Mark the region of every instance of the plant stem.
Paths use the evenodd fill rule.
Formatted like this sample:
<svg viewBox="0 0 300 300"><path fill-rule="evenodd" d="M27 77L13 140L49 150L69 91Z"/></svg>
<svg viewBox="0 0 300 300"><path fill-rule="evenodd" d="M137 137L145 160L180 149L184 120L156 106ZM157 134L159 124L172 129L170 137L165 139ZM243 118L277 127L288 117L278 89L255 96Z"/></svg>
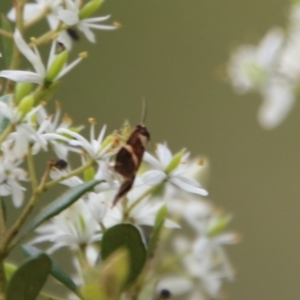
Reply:
<svg viewBox="0 0 300 300"><path fill-rule="evenodd" d="M16 18L16 28L23 34L24 29L23 18L23 14L24 8L26 1L21 0L17 0L16 2L15 0ZM12 59L9 69L14 70L18 69L19 66L21 61L21 54L16 44L14 42L14 45ZM6 86L4 94L8 94L13 93L15 84L13 81L9 80L6 82Z"/></svg>
<svg viewBox="0 0 300 300"><path fill-rule="evenodd" d="M59 32L64 30L70 27L65 24L62 24L58 26L57 29L53 30L50 31L37 38L34 42L34 46L35 45L38 46L49 42L49 41L53 40L53 39ZM33 44L33 43L30 43L29 46L32 46Z"/></svg>
<svg viewBox="0 0 300 300"><path fill-rule="evenodd" d="M1 196L0 201L0 246L1 244L1 243L4 238L6 231L6 226L5 217L3 209L3 199Z"/></svg>
<svg viewBox="0 0 300 300"><path fill-rule="evenodd" d="M45 191L54 186L62 181L63 181L77 175L81 173L87 168L93 165L94 163L94 161L93 160L89 160L86 164L76 169L65 175L60 177L60 178L53 180L44 185L45 186L41 189L44 191Z"/></svg>
<svg viewBox="0 0 300 300"><path fill-rule="evenodd" d="M5 37L12 38L13 38L13 34L5 30L1 29L0 30L0 35Z"/></svg>
<svg viewBox="0 0 300 300"><path fill-rule="evenodd" d="M0 256L0 300L5 299L5 294L7 282L5 274L4 263L4 256Z"/></svg>
<svg viewBox="0 0 300 300"><path fill-rule="evenodd" d="M9 230L6 235L2 246L0 250L5 251L5 253L9 251L25 237L22 237L15 241L11 246L10 244L13 239L18 233L20 229L35 206L36 203L39 198L45 191L59 183L64 180L81 173L88 167L92 165L95 161L91 160L89 162L64 176L61 177L46 184L44 179L42 179L41 183L37 190L32 194L31 198L18 218L13 225ZM45 174L51 170L51 162L48 168ZM44 174L43 178L48 178L48 176Z"/></svg>
<svg viewBox="0 0 300 300"><path fill-rule="evenodd" d="M34 162L33 157L31 151L31 146L28 147L27 161L28 169L30 177L30 181L32 186L32 188L34 192L37 191L38 187L38 182L36 176Z"/></svg>
<svg viewBox="0 0 300 300"><path fill-rule="evenodd" d="M7 235L6 235L1 248L2 251L0 253L2 252L6 253L9 245L12 240L18 233L21 227L22 226L33 209L41 193L37 190L32 196L31 198L21 213L19 217L15 222L12 227L8 230Z"/></svg>
<svg viewBox="0 0 300 300"><path fill-rule="evenodd" d="M14 125L13 124L9 124L5 129L0 136L0 145L4 142L7 137L14 128Z"/></svg>

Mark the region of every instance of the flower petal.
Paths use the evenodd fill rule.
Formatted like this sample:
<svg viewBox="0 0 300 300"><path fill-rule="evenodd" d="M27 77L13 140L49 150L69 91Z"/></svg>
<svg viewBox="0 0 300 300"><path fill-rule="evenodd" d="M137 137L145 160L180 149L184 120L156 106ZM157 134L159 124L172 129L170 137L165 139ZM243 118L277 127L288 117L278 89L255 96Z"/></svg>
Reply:
<svg viewBox="0 0 300 300"><path fill-rule="evenodd" d="M27 71L8 70L4 70L0 72L0 77L3 77L11 80L16 82L31 83L42 84L43 82L43 78L38 74L33 72Z"/></svg>
<svg viewBox="0 0 300 300"><path fill-rule="evenodd" d="M185 191L192 193L198 194L203 196L207 196L208 194L209 193L205 190L201 188L197 187L194 186L186 183L179 178L171 178L170 181L175 185Z"/></svg>
<svg viewBox="0 0 300 300"><path fill-rule="evenodd" d="M41 60L40 56L35 53L31 49L24 40L21 34L17 28L14 33L14 40L21 53L24 55L33 66L35 70L40 76L44 77L46 73L46 71L42 61ZM36 51L38 51L37 48Z"/></svg>
<svg viewBox="0 0 300 300"><path fill-rule="evenodd" d="M164 172L157 170L152 170L144 173L140 178L144 184L148 185L153 186L157 185L163 182L167 177L167 176Z"/></svg>
<svg viewBox="0 0 300 300"><path fill-rule="evenodd" d="M58 11L58 18L66 24L72 26L78 23L79 21L78 15L74 12L67 10L63 10L65 9Z"/></svg>
<svg viewBox="0 0 300 300"><path fill-rule="evenodd" d="M285 84L277 83L277 82L266 88L264 95L264 101L259 110L258 114L258 118L259 122L263 128L268 129L272 129L279 125L286 117L292 108L295 102L294 92L291 86Z"/></svg>

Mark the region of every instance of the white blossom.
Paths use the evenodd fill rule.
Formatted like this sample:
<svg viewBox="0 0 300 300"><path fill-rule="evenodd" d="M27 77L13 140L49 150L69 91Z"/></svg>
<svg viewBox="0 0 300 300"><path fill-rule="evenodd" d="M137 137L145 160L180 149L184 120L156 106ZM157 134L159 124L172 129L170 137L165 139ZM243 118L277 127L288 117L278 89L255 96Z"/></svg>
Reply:
<svg viewBox="0 0 300 300"><path fill-rule="evenodd" d="M228 75L235 90L239 93L244 93L254 89L255 90L259 90L263 89L269 78L276 66L276 62L281 48L283 44L283 33L280 29L276 28L269 32L259 44L258 46L248 45L243 45L233 51L228 67Z"/></svg>
<svg viewBox="0 0 300 300"><path fill-rule="evenodd" d="M63 1L61 0L36 0L36 3L26 3L24 7L23 18L24 22L26 23L31 21L35 19L36 17L44 12L48 15L46 16L55 14L58 10L62 8ZM14 6L8 13L7 15L8 19L14 22L16 21L16 10Z"/></svg>
<svg viewBox="0 0 300 300"><path fill-rule="evenodd" d="M12 154L10 147L7 143L2 143L1 147L2 153L0 157L0 196L7 196L11 195L13 203L15 207L19 207L22 205L24 198L24 194L25 188L20 185L19 181L27 181L27 173L21 168L19 166L23 161L19 159L16 160Z"/></svg>
<svg viewBox="0 0 300 300"><path fill-rule="evenodd" d="M110 227L125 221L138 225L154 226L156 216L158 212L164 204L162 201L151 201L150 196L145 196L140 202L132 208L128 214L127 209L137 201L150 187L141 186L132 189L127 195L127 201L125 207L123 201L119 201L114 207L111 207L111 202L109 202L109 206L106 214L103 220L103 222L106 227ZM180 226L174 222L167 219L165 222L165 226L171 228L179 228ZM125 211L127 216L126 220L124 220Z"/></svg>
<svg viewBox="0 0 300 300"><path fill-rule="evenodd" d="M105 21L111 17L109 16L98 17L81 19L79 17L79 1L65 0L66 9L59 10L58 14L58 18L66 24L70 26L76 26L79 30L83 32L83 33L90 42L95 43L95 36L91 29L91 28L95 29L104 30L113 30L117 28L116 26L112 25L104 25L98 23Z"/></svg>
<svg viewBox="0 0 300 300"><path fill-rule="evenodd" d="M185 152L182 156L180 161L176 167L168 173L168 168L172 162L173 156L171 152L167 146L163 144L158 144L156 148L156 154L157 158L151 155L147 151L144 155L144 161L148 163L154 169L144 173L141 177L141 180L147 185L153 186L158 185L164 182L167 182L178 188L190 193L193 193L204 196L208 195L207 191L201 188L200 183L195 180L188 175L189 171L195 166L189 164L187 162L189 154Z"/></svg>
<svg viewBox="0 0 300 300"><path fill-rule="evenodd" d="M92 215L84 200L80 199L78 201L55 217L49 222L40 226L36 231L40 235L32 240L29 244L35 244L43 242L50 242L54 244L47 250L50 254L51 253L62 247L69 247L74 250L78 250L82 246L86 246L91 245L95 242L100 240L102 236L100 229L100 227Z"/></svg>
<svg viewBox="0 0 300 300"><path fill-rule="evenodd" d="M46 152L47 148L47 142L43 138L38 130L36 130L35 125L36 125L33 121L33 117L43 106L39 105L33 108L24 116L20 110L10 101L7 103L0 101L0 117L4 117L8 119L10 123L15 126L15 131L11 132L7 138L5 143L9 143L11 151L15 159L21 159L28 153L29 145L32 141L33 142L39 145L39 148L43 148Z"/></svg>
<svg viewBox="0 0 300 300"><path fill-rule="evenodd" d="M41 85L43 84L46 78L47 71L51 66L56 56L55 51L57 41L53 40L48 60L47 69L44 65L37 47L33 43L33 51L26 43L17 28L14 33L14 40L21 53L25 56L32 65L35 71L36 72L17 70L4 70L0 72L0 76L17 82L22 82L35 83ZM80 55L77 59L70 64L64 66L57 76L52 80L56 81L62 77L72 69L83 59L84 55Z"/></svg>
<svg viewBox="0 0 300 300"><path fill-rule="evenodd" d="M71 137L69 140L69 144L74 147L74 148L76 152L76 148L80 148L86 151L93 159L98 160L103 158L109 148L110 148L111 144L109 144L104 147L102 145L106 129L106 125L103 126L96 140L95 135L95 124L93 123L91 124L90 135L90 141L89 141L84 137L78 133L75 132L67 129L62 128L57 131L60 134L64 134Z"/></svg>

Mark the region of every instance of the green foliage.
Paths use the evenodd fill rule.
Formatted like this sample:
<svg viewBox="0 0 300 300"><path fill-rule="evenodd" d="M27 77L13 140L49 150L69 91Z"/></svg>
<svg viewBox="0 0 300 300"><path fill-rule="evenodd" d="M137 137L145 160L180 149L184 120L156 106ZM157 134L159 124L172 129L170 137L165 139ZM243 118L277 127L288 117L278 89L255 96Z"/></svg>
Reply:
<svg viewBox="0 0 300 300"><path fill-rule="evenodd" d="M60 196L47 206L39 213L33 218L24 230L23 235L25 235L29 233L33 230L43 222L58 214L68 207L96 185L100 183L99 179L83 183L66 191L63 195Z"/></svg>
<svg viewBox="0 0 300 300"><path fill-rule="evenodd" d="M12 39L3 36L3 49L4 57L7 68L9 68L10 64L11 64L13 49L14 44ZM1 24L3 29L8 32L13 33L13 30L11 25L4 14L1 14Z"/></svg>
<svg viewBox="0 0 300 300"><path fill-rule="evenodd" d="M45 283L49 273L51 269L51 261L49 257L45 254L41 254L33 258L32 258L21 265L13 275L8 285L6 295L6 300L35 300Z"/></svg>
<svg viewBox="0 0 300 300"><path fill-rule="evenodd" d="M119 224L113 227L112 227L106 231L103 237L101 245L101 253L103 260L106 260L112 253L121 248L127 249L129 256L129 264L130 262L128 278L125 283L124 288L128 288L136 279L140 273L146 261L147 254L146 249L139 231L134 225L130 224Z"/></svg>
<svg viewBox="0 0 300 300"><path fill-rule="evenodd" d="M22 246L22 248L26 254L33 258L37 256L37 255L44 254L48 256L52 263L51 268L50 274L57 280L69 289L75 293L78 294L77 286L76 285L73 280L69 277L69 275L64 272L60 267L58 263L50 256L49 256L42 251L37 248L30 246Z"/></svg>
<svg viewBox="0 0 300 300"><path fill-rule="evenodd" d="M4 267L6 279L9 281L14 273L17 269L17 266L13 264L9 263L4 263Z"/></svg>

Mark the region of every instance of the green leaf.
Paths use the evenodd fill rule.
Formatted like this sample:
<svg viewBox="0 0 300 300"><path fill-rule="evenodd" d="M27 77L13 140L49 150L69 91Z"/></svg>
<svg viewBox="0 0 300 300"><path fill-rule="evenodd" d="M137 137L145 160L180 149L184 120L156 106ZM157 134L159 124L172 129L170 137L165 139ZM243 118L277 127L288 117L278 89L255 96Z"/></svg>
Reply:
<svg viewBox="0 0 300 300"><path fill-rule="evenodd" d="M5 275L7 280L9 281L14 273L17 270L17 266L11 263L5 263L4 265Z"/></svg>
<svg viewBox="0 0 300 300"><path fill-rule="evenodd" d="M3 48L4 56L7 68L9 68L11 62L13 50L13 39L7 37L3 37ZM11 25L7 19L4 14L1 14L1 24L3 29L8 32L13 33L13 30Z"/></svg>
<svg viewBox="0 0 300 300"><path fill-rule="evenodd" d="M154 254L156 247L160 234L162 228L164 224L167 214L167 208L165 205L161 207L156 216L155 222L150 238L150 240L147 253L148 258L151 258Z"/></svg>
<svg viewBox="0 0 300 300"><path fill-rule="evenodd" d="M2 115L0 115L0 134L5 130L9 123L9 119L5 117ZM12 103L13 95L11 94L7 94L9 95L2 95L4 96L0 97L0 101L7 104Z"/></svg>
<svg viewBox="0 0 300 300"><path fill-rule="evenodd" d="M50 272L51 268L51 261L48 256L44 254L40 254L39 256L32 258L21 265L13 275L8 285L6 295L6 300L35 300L46 281L47 277Z"/></svg>
<svg viewBox="0 0 300 300"><path fill-rule="evenodd" d="M103 237L101 245L101 254L104 261L108 257L115 251L121 248L124 248L128 250L129 258L130 256L129 274L125 284L125 288L127 288L133 283L140 273L145 263L146 259L146 250L141 235L139 231L134 225L130 224L119 224L113 227L112 227L106 231Z"/></svg>
<svg viewBox="0 0 300 300"><path fill-rule="evenodd" d="M54 278L64 285L69 289L75 293L78 294L77 286L76 285L73 280L69 277L69 275L64 272L60 267L58 263L50 256L46 254L42 251L37 248L31 246L25 245L27 246L22 246L22 248L26 254L30 256L31 257L35 257L43 253L48 256L52 263L52 265L50 273Z"/></svg>
<svg viewBox="0 0 300 300"><path fill-rule="evenodd" d="M58 214L77 200L96 185L102 181L96 180L92 181L86 182L79 185L70 189L62 195L55 199L52 203L47 206L32 219L25 229L22 235L26 235L33 230L43 222L53 217Z"/></svg>

